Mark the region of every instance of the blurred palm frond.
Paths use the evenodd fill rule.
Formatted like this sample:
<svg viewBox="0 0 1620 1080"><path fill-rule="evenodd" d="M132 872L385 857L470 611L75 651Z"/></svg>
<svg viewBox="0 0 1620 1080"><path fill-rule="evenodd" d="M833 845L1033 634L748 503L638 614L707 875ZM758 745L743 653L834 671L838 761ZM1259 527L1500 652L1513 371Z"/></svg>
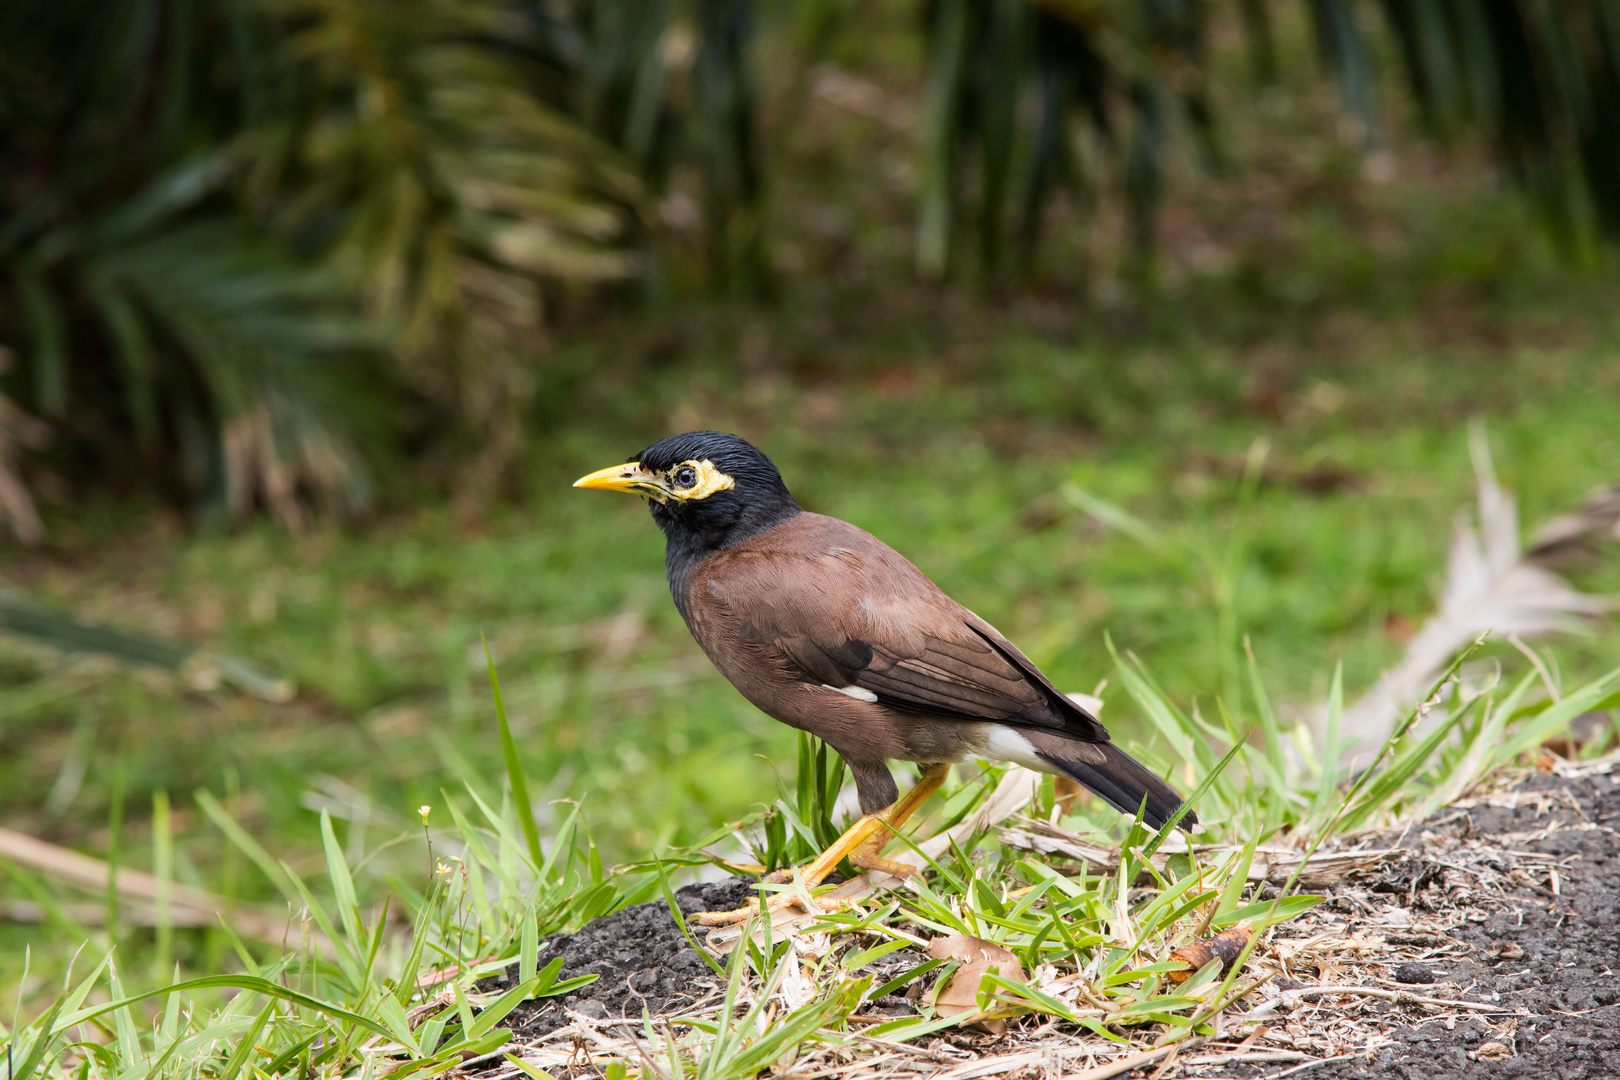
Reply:
<svg viewBox="0 0 1620 1080"><path fill-rule="evenodd" d="M1110 192L1125 206L1137 256L1152 253L1156 212L1164 199L1171 155L1186 144L1205 169L1222 165L1216 97L1212 92L1214 5L1178 0L1121 5L1029 0L934 0L927 7L928 67L916 254L921 273L936 278L969 255L981 272L995 273L1012 246L1026 267L1034 257L1052 201L1065 194L1083 206ZM1481 132L1560 237L1569 241L1596 228L1620 238L1620 11L1600 0L1553 4L1521 0L1313 0L1307 6L1318 54L1339 83L1345 109L1360 121L1366 147L1376 146L1383 123L1380 86L1396 77L1412 97L1427 129L1442 139ZM1237 18L1249 40L1257 83L1278 78L1278 55L1270 0L1239 0ZM1399 60L1393 75L1381 72L1370 27L1376 21L1393 40ZM1221 96L1228 111L1254 96L1241 88Z"/></svg>
<svg viewBox="0 0 1620 1080"><path fill-rule="evenodd" d="M300 528L313 508L348 514L369 504L372 486L359 444L385 445L403 426L458 431L482 450L476 475L495 479L511 458L543 342L545 282L623 280L640 272L631 227L647 210L636 167L545 96L531 72L535 25L519 6L487 0L207 0L181 5L142 0L98 4L18 0L0 21L0 301L0 338L26 360L5 379L8 399L53 425L58 465L115 473L137 463L237 516L262 505L287 527ZM26 538L39 534L14 458L23 428L8 424L6 513Z"/></svg>
<svg viewBox="0 0 1620 1080"><path fill-rule="evenodd" d="M930 278L944 275L970 234L975 262L982 271L994 274L1012 246L1025 266L1033 259L1052 200L1064 193L1083 206L1094 203L1114 173L1129 218L1134 247L1140 255L1152 247L1155 216L1165 194L1167 161L1177 130L1187 131L1206 164L1221 160L1207 78L1209 5L1189 0L1162 0L1138 5L1108 6L1016 0L941 0L929 6L930 63L917 248L918 268Z"/></svg>
<svg viewBox="0 0 1620 1080"><path fill-rule="evenodd" d="M514 5L492 1L275 0L273 8L285 20L316 117L266 153L263 188L276 192L274 225L284 235L325 241L330 260L358 290L366 314L399 331L393 345L398 370L415 395L452 411L479 450L460 490L475 495L498 481L518 449L521 419L532 399L535 363L544 349L545 281L610 282L634 277L642 271L632 241L649 208L634 163L573 119L566 89L547 77L558 28Z"/></svg>
<svg viewBox="0 0 1620 1080"><path fill-rule="evenodd" d="M8 410L0 444L0 510L25 538L41 532L27 481L30 459L46 456L56 473L104 481L151 476L237 517L259 507L294 529L318 512L354 513L372 500L370 460L393 448L447 445L471 463L457 489L474 498L498 484L516 455L546 349L547 308L585 288L657 289L682 229L698 238L708 292L750 298L770 293L771 182L815 68L841 29L874 15L846 0L775 4L741 0L15 0L0 7L0 343L21 361L0 376ZM1135 259L1145 269L1179 154L1209 169L1223 167L1222 114L1257 106L1256 86L1216 87L1228 24L1247 36L1255 81L1275 80L1287 55L1277 35L1310 31L1369 147L1379 146L1391 83L1405 85L1428 129L1444 139L1480 133L1566 239L1620 227L1620 15L1607 0L1312 0L1296 14L1269 1L928 0L923 15L924 73L915 255L920 272L935 279L971 263L988 275L1033 262L1061 200L1085 212L1107 196L1125 208Z"/></svg>
<svg viewBox="0 0 1620 1080"><path fill-rule="evenodd" d="M1381 0L1380 7L1398 45L1403 78L1429 127L1445 135L1478 126L1488 133L1500 158L1565 238L1580 230L1582 214L1590 214L1607 235L1620 236L1620 73L1620 10L1606 0L1546 4L1536 0ZM1352 0L1318 0L1325 7L1348 9Z"/></svg>
<svg viewBox="0 0 1620 1080"><path fill-rule="evenodd" d="M324 473L295 468L267 502L290 520L300 491L356 509L368 499L363 466L344 437L330 389L350 361L376 339L323 269L256 227L232 198L237 176L246 164L239 133L271 107L264 21L233 3L174 6L143 0L87 6L24 0L8 7L0 33L0 91L10 106L0 112L12 180L0 193L0 263L16 303L0 306L0 330L28 360L10 378L13 399L51 423L58 461L122 478L159 464L200 496L212 495L240 509L273 484L264 469L221 468L227 454L222 435L248 413L271 408L289 418L280 433L286 459L311 458L315 445L329 450ZM30 541L39 538L38 518L18 534Z"/></svg>

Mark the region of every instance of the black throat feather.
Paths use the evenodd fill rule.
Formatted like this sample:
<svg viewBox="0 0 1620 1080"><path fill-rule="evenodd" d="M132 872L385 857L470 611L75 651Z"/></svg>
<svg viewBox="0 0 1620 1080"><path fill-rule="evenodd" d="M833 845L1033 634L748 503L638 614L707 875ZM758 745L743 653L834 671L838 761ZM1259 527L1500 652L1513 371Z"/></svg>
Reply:
<svg viewBox="0 0 1620 1080"><path fill-rule="evenodd" d="M650 512L666 536L666 570L672 596L683 617L689 620L686 598L687 582L692 572L715 552L732 548L802 513L773 464L760 450L734 435L705 431L672 436L643 450L635 459L648 469L664 472L686 461L709 461L732 480L734 486L714 492L703 499L682 500L674 497L663 503L649 500Z"/></svg>

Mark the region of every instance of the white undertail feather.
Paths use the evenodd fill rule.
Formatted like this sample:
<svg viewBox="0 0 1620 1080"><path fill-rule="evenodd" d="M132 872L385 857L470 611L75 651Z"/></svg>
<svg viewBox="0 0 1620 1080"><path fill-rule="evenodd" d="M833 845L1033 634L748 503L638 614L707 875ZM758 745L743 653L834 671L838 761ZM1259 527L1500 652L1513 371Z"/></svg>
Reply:
<svg viewBox="0 0 1620 1080"><path fill-rule="evenodd" d="M999 724L988 724L989 735L984 748L985 756L996 760L1010 762L1039 773L1056 773L1060 772L1052 764L1039 756L1027 738L1015 729Z"/></svg>

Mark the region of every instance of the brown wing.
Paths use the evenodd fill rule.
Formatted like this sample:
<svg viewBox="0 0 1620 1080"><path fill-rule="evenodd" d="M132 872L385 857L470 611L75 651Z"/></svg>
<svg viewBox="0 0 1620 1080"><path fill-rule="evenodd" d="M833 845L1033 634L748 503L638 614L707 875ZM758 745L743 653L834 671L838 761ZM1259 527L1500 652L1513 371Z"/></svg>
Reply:
<svg viewBox="0 0 1620 1080"><path fill-rule="evenodd" d="M867 691L892 708L935 716L1056 730L1087 741L1108 741L1107 732L1095 719L1055 689L1033 664L987 623L950 598L904 558L868 534L836 519L806 514L719 555L694 584L727 616L744 646L797 670L805 682Z"/></svg>

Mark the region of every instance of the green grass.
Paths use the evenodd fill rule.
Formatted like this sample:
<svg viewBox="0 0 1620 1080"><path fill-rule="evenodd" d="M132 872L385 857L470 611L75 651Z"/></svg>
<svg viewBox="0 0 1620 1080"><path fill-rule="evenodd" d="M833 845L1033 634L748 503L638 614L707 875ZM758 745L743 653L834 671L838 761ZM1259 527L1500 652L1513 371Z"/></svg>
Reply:
<svg viewBox="0 0 1620 1080"><path fill-rule="evenodd" d="M1191 739L1189 806L1211 822L1204 834L1226 848L1153 859L1177 828L1174 819L1153 835L1136 819L1120 842L1114 873L1068 875L991 841L982 827L927 863L929 873L901 892L877 894L861 907L811 918L802 933L829 935L816 956L803 957L786 937L739 935L724 968L725 994L717 1009L656 1028L648 1019L643 1044L625 1044L609 1075L647 1080L740 1080L842 1043L865 1004L928 977L919 1015L864 1028L863 1036L899 1043L976 1019L1036 1014L1121 1045L1149 1030L1158 1046L1211 1031L1217 1017L1256 985L1241 963L1268 928L1309 910L1321 897L1290 894L1306 862L1269 902L1244 887L1258 845L1286 827L1305 837L1304 858L1348 829L1428 811L1588 710L1615 705L1620 669L1562 699L1526 703L1533 677L1454 696L1448 719L1426 732L1415 708L1354 783L1341 783L1334 766L1287 764L1285 735L1265 718L1267 692L1254 676L1259 735L1214 758L1221 733L1178 711L1137 664L1121 660L1122 682L1173 743ZM224 972L188 978L159 969L137 989L110 939L85 942L101 958L87 977L63 976L59 992L31 985L26 966L14 987L20 1005L50 1001L0 1029L9 1057L8 1080L42 1077L271 1077L295 1068L308 1077L430 1077L501 1053L513 1034L499 1024L523 1001L568 993L596 976L561 979L560 960L538 969L539 938L661 891L679 920L667 872L697 859L693 849L667 851L668 861L606 873L576 813L539 848L531 815L507 797L495 809L470 789L442 794L454 826L438 830L439 856L432 849L431 807L421 808L429 880L389 874L389 899L403 907L411 930L389 925L388 907L362 907L353 866L326 811L318 819L324 866L313 884L286 862L276 866L215 800L201 799L230 842L262 866L305 920L298 946L250 947L226 927L236 959ZM947 981L966 976L959 961L943 956L879 978L871 965L922 935L982 938L1012 952L1029 978L984 974L965 1015L938 1004ZM817 834L837 789L818 746L800 741L798 806L779 805L809 852L826 841ZM1004 781L1002 768L963 771L919 836L963 822ZM1209 933L1242 925L1254 933L1229 970L1217 958L1194 970L1176 951ZM516 962L519 984L503 993L477 994L477 978ZM776 996L789 975L810 985L789 1002ZM528 786L522 763L507 752L513 790ZM1464 656L1439 681L1430 702L1444 699ZM495 721L504 736L507 722L492 666ZM1035 809L1055 822L1048 791Z"/></svg>

